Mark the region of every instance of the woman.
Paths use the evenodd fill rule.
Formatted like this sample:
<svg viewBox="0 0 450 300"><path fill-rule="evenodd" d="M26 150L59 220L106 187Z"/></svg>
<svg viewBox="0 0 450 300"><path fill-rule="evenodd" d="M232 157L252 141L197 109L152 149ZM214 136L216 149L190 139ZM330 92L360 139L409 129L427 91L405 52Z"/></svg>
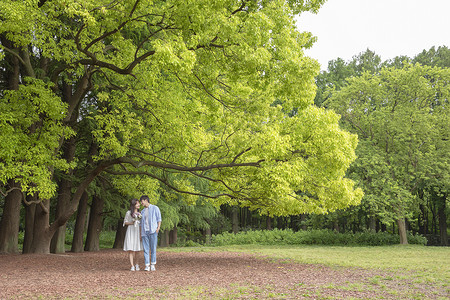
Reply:
<svg viewBox="0 0 450 300"><path fill-rule="evenodd" d="M131 271L138 271L140 270L139 266L136 262L136 253L142 250L142 244L140 238L140 229L139 222L140 224L141 215L139 211L140 203L138 199L132 199L131 201L130 210L126 214L124 219L123 226L127 225L128 226L125 237L124 244L124 251L129 251L129 258L131 265Z"/></svg>

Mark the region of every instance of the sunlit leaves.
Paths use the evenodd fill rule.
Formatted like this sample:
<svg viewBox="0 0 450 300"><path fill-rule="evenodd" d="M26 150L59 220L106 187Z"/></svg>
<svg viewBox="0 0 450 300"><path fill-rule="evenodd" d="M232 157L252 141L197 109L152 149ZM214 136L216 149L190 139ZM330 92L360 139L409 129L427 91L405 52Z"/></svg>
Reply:
<svg viewBox="0 0 450 300"><path fill-rule="evenodd" d="M26 84L21 85L17 91L4 91L4 95L0 100L0 138L1 147L0 152L1 169L0 182L5 183L8 179L19 178L24 192L31 194L38 192L44 197L49 197L56 191L56 184L50 179L54 168L65 170L70 166L63 160L59 158L59 153L51 149L57 149L61 138L67 138L73 134L73 130L63 125L61 120L65 117L66 106L56 95L51 92L48 85L39 80L26 79Z"/></svg>
<svg viewBox="0 0 450 300"><path fill-rule="evenodd" d="M121 164L108 168L111 175L125 177L112 179L116 189L130 197L138 192L151 194L161 192L155 182L181 193L186 203L194 204L202 199L217 205L224 203L240 204L270 215L283 215L305 212L326 212L357 203L362 195L344 176L349 165L355 158L356 137L339 129L337 115L311 106L315 91L314 77L319 70L318 62L304 56L303 49L310 46L313 39L309 33L301 33L296 30L292 14L309 9L315 11L324 1L234 1L230 0L154 1L93 1L56 0L45 2L42 7L28 6L32 16L38 16L33 24L24 23L23 43L32 49L35 61L46 59L52 65L45 80L52 80L60 91L70 85L69 94L64 100L68 102L84 84L86 89L70 109L84 108L78 120L70 125L74 127L81 126L78 141L92 145L77 148L79 160L90 158L84 165L121 160ZM56 98L43 94L40 104L51 120L60 120L54 114L66 110L43 100ZM9 30L20 37L21 32L11 24ZM87 151L90 146L96 147L95 155ZM51 144L47 155L59 146ZM85 169L76 174L83 177Z"/></svg>

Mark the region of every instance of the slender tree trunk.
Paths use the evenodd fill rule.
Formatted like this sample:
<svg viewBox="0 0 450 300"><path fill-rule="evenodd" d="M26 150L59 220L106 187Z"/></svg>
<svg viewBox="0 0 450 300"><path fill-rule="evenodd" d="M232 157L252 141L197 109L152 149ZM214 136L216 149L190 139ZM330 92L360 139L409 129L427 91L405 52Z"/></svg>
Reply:
<svg viewBox="0 0 450 300"><path fill-rule="evenodd" d="M59 192L57 200L56 213L55 218L61 217L65 212L70 201L72 194L71 190L72 188L72 180L64 176L60 181L59 186ZM51 244L51 253L65 253L66 222L64 225L60 226L56 231L52 239ZM64 156L65 160L69 162L73 161L75 155L76 141L75 137L71 137L64 145ZM68 176L73 175L73 170L70 170ZM74 118L76 118L78 114L74 114ZM77 120L70 120L74 122Z"/></svg>
<svg viewBox="0 0 450 300"><path fill-rule="evenodd" d="M430 206L432 215L432 228L431 230L433 234L437 234L437 216L435 204L435 201L433 201Z"/></svg>
<svg viewBox="0 0 450 300"><path fill-rule="evenodd" d="M83 252L83 238L85 227L87 207L88 205L88 193L84 192L80 200L78 208L77 215L74 232L72 243L71 251L77 253Z"/></svg>
<svg viewBox="0 0 450 300"><path fill-rule="evenodd" d="M239 229L239 212L238 207L234 206L232 209L232 229L233 233L238 233Z"/></svg>
<svg viewBox="0 0 450 300"><path fill-rule="evenodd" d="M372 215L369 219L369 230L375 232L376 232L376 218L373 216Z"/></svg>
<svg viewBox="0 0 450 300"><path fill-rule="evenodd" d="M420 210L418 220L419 233L422 234L427 234L428 232L427 227L428 219L425 205L421 204L420 206Z"/></svg>
<svg viewBox="0 0 450 300"><path fill-rule="evenodd" d="M337 219L333 221L333 230L336 232L340 232L340 228L338 219Z"/></svg>
<svg viewBox="0 0 450 300"><path fill-rule="evenodd" d="M170 231L169 238L169 244L176 244L177 242L177 228L176 226Z"/></svg>
<svg viewBox="0 0 450 300"><path fill-rule="evenodd" d="M27 205L25 208L25 231L23 247L22 253L30 253L32 244L34 227L34 221L35 217L36 205L34 202L33 204ZM27 196L27 201L36 201L37 197L33 197Z"/></svg>
<svg viewBox="0 0 450 300"><path fill-rule="evenodd" d="M307 230L306 219L307 215L305 214L301 214L301 229L305 231Z"/></svg>
<svg viewBox="0 0 450 300"><path fill-rule="evenodd" d="M54 232L50 232L49 223L49 216L50 200L46 199L41 201L42 204L36 206L34 227L33 234L33 239L31 249L31 253L46 253L44 254L50 253L50 242Z"/></svg>
<svg viewBox="0 0 450 300"><path fill-rule="evenodd" d="M64 213L66 206L70 201L71 183L67 180L63 179L60 185L59 189L60 193L58 196L56 210L55 218L60 217ZM65 243L66 227L66 223L58 228L52 238L50 247L51 253L65 253Z"/></svg>
<svg viewBox="0 0 450 300"><path fill-rule="evenodd" d="M211 228L207 228L207 229L202 230L202 233L204 238L205 244L211 244L212 235L211 230Z"/></svg>
<svg viewBox="0 0 450 300"><path fill-rule="evenodd" d="M167 230L161 231L160 240L160 247L168 247L169 245L169 230L165 229Z"/></svg>
<svg viewBox="0 0 450 300"><path fill-rule="evenodd" d="M406 225L405 218L399 218L397 221L399 234L400 238L400 244L408 244L407 237L406 229Z"/></svg>
<svg viewBox="0 0 450 300"><path fill-rule="evenodd" d="M446 210L446 196L442 197L438 200L438 214L439 224L440 240L440 244L443 246L448 246L447 224L447 218L445 210Z"/></svg>
<svg viewBox="0 0 450 300"><path fill-rule="evenodd" d="M272 230L272 220L270 216L266 216L266 229L268 230Z"/></svg>
<svg viewBox="0 0 450 300"><path fill-rule="evenodd" d="M9 192L5 198L5 202L3 210L3 215L0 224L0 253L19 253L18 246L18 236L20 221L20 211L22 199L22 195L21 191L17 189L14 189ZM19 185L12 180L7 183L10 188L19 188Z"/></svg>
<svg viewBox="0 0 450 300"><path fill-rule="evenodd" d="M117 227L115 239L113 247L113 249L123 249L124 244L124 240L127 228L126 226L123 226L123 219L119 219L117 222Z"/></svg>
<svg viewBox="0 0 450 300"><path fill-rule="evenodd" d="M104 197L98 197L96 194L93 198L91 207L89 220L89 224L87 232L86 242L84 250L87 251L100 251L99 241L99 237L102 227L102 219L103 219L102 215L104 203Z"/></svg>

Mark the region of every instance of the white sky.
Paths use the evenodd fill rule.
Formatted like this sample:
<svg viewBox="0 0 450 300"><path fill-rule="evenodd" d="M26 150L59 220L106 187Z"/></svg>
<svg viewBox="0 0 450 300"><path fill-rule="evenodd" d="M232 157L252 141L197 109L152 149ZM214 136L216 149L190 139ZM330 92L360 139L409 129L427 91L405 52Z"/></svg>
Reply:
<svg viewBox="0 0 450 300"><path fill-rule="evenodd" d="M348 62L354 56L369 49L381 57L382 61L401 55L406 55L412 58L424 50L428 50L433 46L445 46L450 47L450 0L328 0L322 7L317 14L305 13L296 18L299 31L309 31L318 39L311 49L305 51L306 55L317 59L321 65L321 70L326 70L329 61L339 57Z"/></svg>

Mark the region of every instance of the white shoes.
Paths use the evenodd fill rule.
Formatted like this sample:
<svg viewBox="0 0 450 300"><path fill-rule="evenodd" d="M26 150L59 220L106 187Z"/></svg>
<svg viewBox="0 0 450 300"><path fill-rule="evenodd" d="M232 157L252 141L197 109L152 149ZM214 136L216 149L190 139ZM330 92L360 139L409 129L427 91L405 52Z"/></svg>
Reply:
<svg viewBox="0 0 450 300"><path fill-rule="evenodd" d="M145 267L145 271L156 271L155 265L153 264L149 266L147 266Z"/></svg>
<svg viewBox="0 0 450 300"><path fill-rule="evenodd" d="M136 271L135 266L132 266L130 270L131 271L135 271L135 269Z"/></svg>
<svg viewBox="0 0 450 300"><path fill-rule="evenodd" d="M140 268L138 264L135 265L135 270L138 271L140 271Z"/></svg>

